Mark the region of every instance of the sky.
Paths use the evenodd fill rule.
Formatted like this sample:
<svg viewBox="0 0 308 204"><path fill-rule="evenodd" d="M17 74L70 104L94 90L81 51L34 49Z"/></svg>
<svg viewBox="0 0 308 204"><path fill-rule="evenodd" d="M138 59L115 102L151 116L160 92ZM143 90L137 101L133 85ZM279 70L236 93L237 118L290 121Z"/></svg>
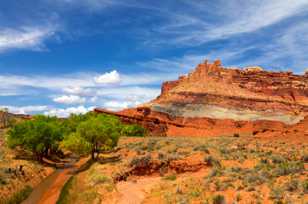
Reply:
<svg viewBox="0 0 308 204"><path fill-rule="evenodd" d="M179 75L187 73L206 59L210 60L221 59L224 66L231 67L260 66L268 70L280 71L285 70L292 71L297 74L303 74L308 66L308 0L162 0L156 1L146 0L15 0L13 1L0 1L0 108L7 107L10 112L25 114L44 114L65 117L72 113L84 113L96 107L100 107L115 110L136 106L149 101L160 94L160 86L163 81L176 79Z"/></svg>

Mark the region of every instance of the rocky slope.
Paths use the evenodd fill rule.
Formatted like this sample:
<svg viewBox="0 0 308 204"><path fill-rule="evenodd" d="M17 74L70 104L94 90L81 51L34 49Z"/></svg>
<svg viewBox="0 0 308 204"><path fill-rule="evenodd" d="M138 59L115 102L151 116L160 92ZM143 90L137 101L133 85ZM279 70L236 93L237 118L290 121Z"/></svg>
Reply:
<svg viewBox="0 0 308 204"><path fill-rule="evenodd" d="M197 135L218 135L234 133L250 133L271 130L275 131L298 123L308 116L308 72L304 75L296 75L291 72L272 72L266 71L259 67L248 67L244 69L222 67L221 62L218 60L213 63L206 61L198 66L192 72L185 76L181 76L178 80L163 83L162 88L161 95L154 100L135 109L124 110L118 113L122 116L128 116L132 118L138 118L141 124L156 130L160 127L162 134L175 136L180 135Z"/></svg>

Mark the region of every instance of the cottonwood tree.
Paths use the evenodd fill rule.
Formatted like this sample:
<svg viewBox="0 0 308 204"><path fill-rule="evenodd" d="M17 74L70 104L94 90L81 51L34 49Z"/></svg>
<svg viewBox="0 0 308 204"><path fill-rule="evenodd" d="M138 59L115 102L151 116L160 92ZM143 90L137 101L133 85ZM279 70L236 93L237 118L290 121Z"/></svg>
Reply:
<svg viewBox="0 0 308 204"><path fill-rule="evenodd" d="M42 161L43 157L46 157L53 153L57 151L59 146L60 141L64 138L61 129L61 122L57 118L53 117L43 116L39 115L30 120L22 122L17 124L8 131L8 135L7 139L8 145L12 148L19 146L32 152L36 156L39 161Z"/></svg>
<svg viewBox="0 0 308 204"><path fill-rule="evenodd" d="M71 135L66 136L62 144L67 149L79 153L83 153L87 152L91 154L91 158L95 159L99 157L99 152L102 150L107 150L112 148L116 146L122 129L122 125L117 117L102 114L90 118L85 121L80 123L77 127L76 132L69 134Z"/></svg>

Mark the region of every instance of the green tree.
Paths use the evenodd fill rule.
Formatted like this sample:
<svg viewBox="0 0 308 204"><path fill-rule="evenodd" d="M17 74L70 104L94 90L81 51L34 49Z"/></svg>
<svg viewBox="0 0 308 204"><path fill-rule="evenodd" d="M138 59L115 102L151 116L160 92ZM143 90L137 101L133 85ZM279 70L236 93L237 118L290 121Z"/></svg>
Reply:
<svg viewBox="0 0 308 204"><path fill-rule="evenodd" d="M133 125L124 125L122 129L122 132L121 132L123 136L138 136L142 137L146 135L146 129L141 126L136 124L131 124Z"/></svg>
<svg viewBox="0 0 308 204"><path fill-rule="evenodd" d="M48 155L57 151L59 146L59 142L63 139L63 135L61 129L61 122L57 118L53 117L38 115L31 120L22 122L17 124L9 130L7 139L8 145L12 148L17 147L15 146L20 146L28 150L32 151L35 156L41 161L43 157Z"/></svg>
<svg viewBox="0 0 308 204"><path fill-rule="evenodd" d="M98 115L92 115L86 120L82 122L78 125L76 129L76 133L71 134L65 137L65 139L62 144L66 148L77 153L84 152L92 153L91 154L92 159L95 159L95 153L97 154L96 158L98 158L100 150L107 150L112 148L116 146L122 129L122 125L118 118L116 117L103 114Z"/></svg>

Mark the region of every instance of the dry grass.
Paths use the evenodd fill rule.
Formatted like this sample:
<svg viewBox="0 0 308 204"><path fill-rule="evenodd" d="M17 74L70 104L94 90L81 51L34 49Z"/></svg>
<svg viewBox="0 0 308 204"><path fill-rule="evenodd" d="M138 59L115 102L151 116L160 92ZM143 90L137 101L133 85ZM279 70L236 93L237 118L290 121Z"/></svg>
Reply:
<svg viewBox="0 0 308 204"><path fill-rule="evenodd" d="M96 164L86 171L76 177L77 184L72 187L71 192L72 203L82 203L86 197L88 203L95 203L99 199L108 201L108 203L115 203L123 197L123 192L118 190L118 184L113 179L115 175L126 175L121 183L128 183L143 192L143 203L224 203L247 203L247 201L255 203L280 203L303 203L307 199L308 183L307 162L306 158L308 147L307 143L302 143L256 139L252 137L239 138L235 137L197 138L182 137L180 138L122 138L119 145L121 150L117 153L121 154L122 160L116 163L100 165ZM184 160L193 157L202 155L203 167L195 172L189 171L178 173L167 165L162 165L156 170L155 165L163 163L167 164L173 161L185 161L193 165L194 159ZM155 169L135 176L133 171L128 171L136 166ZM137 184L139 180L147 180L151 187ZM88 197L82 194L94 195ZM156 177L161 178L153 181Z"/></svg>

